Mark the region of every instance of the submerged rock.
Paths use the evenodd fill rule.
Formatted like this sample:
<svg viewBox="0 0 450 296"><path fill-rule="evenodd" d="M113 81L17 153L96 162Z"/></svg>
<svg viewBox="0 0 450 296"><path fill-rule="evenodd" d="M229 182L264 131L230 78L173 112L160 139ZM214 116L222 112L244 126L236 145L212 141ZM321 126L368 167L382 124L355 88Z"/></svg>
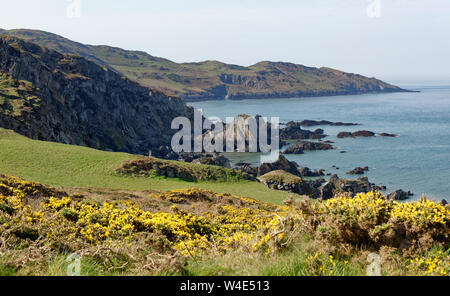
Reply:
<svg viewBox="0 0 450 296"><path fill-rule="evenodd" d="M367 166L363 168L361 167L357 167L354 169L348 172L347 173L347 174L354 175L361 175L365 173L367 171L369 171L369 167Z"/></svg>
<svg viewBox="0 0 450 296"><path fill-rule="evenodd" d="M354 132L341 132L336 136L339 138L347 138L352 137L350 138L361 137L375 137L376 135L375 133L370 131L364 130L360 131Z"/></svg>
<svg viewBox="0 0 450 296"><path fill-rule="evenodd" d="M325 150L331 150L336 148L331 145L326 143L316 142L303 141L299 141L286 149L282 152L285 154L303 154L305 150L306 151Z"/></svg>
<svg viewBox="0 0 450 296"><path fill-rule="evenodd" d="M398 137L398 135L394 134L385 133L382 133L378 134L379 136L386 137Z"/></svg>

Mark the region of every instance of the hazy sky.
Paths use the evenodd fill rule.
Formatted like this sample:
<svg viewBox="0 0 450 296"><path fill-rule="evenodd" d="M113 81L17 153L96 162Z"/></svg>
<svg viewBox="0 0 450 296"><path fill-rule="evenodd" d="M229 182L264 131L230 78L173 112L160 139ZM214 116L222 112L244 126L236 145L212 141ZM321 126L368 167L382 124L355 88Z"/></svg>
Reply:
<svg viewBox="0 0 450 296"><path fill-rule="evenodd" d="M207 60L214 60L243 65L250 65L262 60L285 61L318 67L326 66L389 80L414 79L450 80L450 0L253 0L126 0L42 0L38 1L10 0L0 0L0 28L6 29L19 28L39 29L56 33L83 43L112 45L128 49L143 50L153 55L164 57L179 62L191 62ZM77 18L76 1L81 3L80 14Z"/></svg>

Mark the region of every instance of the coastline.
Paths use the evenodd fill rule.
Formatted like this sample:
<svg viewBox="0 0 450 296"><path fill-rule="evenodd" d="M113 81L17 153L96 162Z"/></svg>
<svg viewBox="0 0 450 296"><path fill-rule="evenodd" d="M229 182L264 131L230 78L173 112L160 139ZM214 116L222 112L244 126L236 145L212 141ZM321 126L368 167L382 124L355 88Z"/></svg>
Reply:
<svg viewBox="0 0 450 296"><path fill-rule="evenodd" d="M281 93L259 94L261 95L253 94L242 94L230 96L221 97L201 96L197 97L193 97L179 96L183 101L187 103L193 103L211 101L225 101L230 100L234 101L247 100L255 100L278 99L301 98L328 97L350 96L365 95L383 94L396 93L420 93L420 91L405 89L402 88L397 90L378 91L368 92L332 92L334 91L317 93L313 94L300 91L298 92Z"/></svg>
<svg viewBox="0 0 450 296"><path fill-rule="evenodd" d="M322 151L308 151L300 155L289 155L288 159L296 162L303 167L308 167L314 170L324 169L330 173L345 177L344 173L358 167L370 166L371 170L366 173L370 181L378 185L385 185L390 193L398 189L409 190L415 194L411 200L417 200L424 194L437 200L448 199L448 187L445 182L448 170L445 159L448 159L447 132L443 123L448 116L446 112L450 106L447 99L449 88L429 89L421 83L416 85L408 85L413 91L341 96L338 100L336 96L322 97L318 101L314 98L267 98L262 105L256 100L214 100L187 103L193 108L202 108L205 116L216 116L220 118L233 117L240 114L257 115L268 117L279 116L280 122L299 121L307 119L352 122L360 123L361 125L350 127L329 126L305 127L307 129L323 128L329 137L324 139L335 142L336 150ZM355 132L359 130L369 130L377 134L386 133L398 135L398 137L380 137L339 139L337 135L341 132ZM227 155L233 163L245 162L258 166L259 156L246 154ZM435 177L423 178L424 170ZM341 169L336 171L333 165Z"/></svg>

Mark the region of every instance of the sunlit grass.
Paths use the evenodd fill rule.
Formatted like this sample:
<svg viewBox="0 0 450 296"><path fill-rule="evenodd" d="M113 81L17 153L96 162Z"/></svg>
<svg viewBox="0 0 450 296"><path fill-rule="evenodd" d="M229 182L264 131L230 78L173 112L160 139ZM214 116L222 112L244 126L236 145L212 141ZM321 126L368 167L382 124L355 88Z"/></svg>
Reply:
<svg viewBox="0 0 450 296"><path fill-rule="evenodd" d="M229 193L237 195L251 197L263 201L279 204L290 195L286 192L272 190L257 182L249 181L242 181L229 183L223 182L187 182L182 180L157 177L130 177L117 175L115 169L125 161L139 158L139 156L123 153L105 152L84 147L32 140L0 128L0 173L13 175L58 187L80 187L85 188L89 187L136 190L167 190L196 187L215 191L221 193Z"/></svg>

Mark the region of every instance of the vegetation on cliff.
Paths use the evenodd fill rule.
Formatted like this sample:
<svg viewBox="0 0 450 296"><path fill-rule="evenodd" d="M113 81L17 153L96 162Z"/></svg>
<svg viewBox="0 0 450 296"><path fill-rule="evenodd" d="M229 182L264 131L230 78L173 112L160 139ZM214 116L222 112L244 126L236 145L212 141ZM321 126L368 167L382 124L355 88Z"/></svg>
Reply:
<svg viewBox="0 0 450 296"><path fill-rule="evenodd" d="M116 171L121 174L135 176L149 176L153 175L171 178L178 178L187 181L195 182L198 181L209 181L232 182L250 178L243 173L233 169L212 165L190 163L168 160L164 160L152 157L130 161L123 164Z"/></svg>
<svg viewBox="0 0 450 296"><path fill-rule="evenodd" d="M40 99L36 96L38 91L30 82L26 81L21 81L14 79L9 75L0 71L0 112L6 115L15 116L21 116L22 112L27 113L32 112L38 108L40 103Z"/></svg>

